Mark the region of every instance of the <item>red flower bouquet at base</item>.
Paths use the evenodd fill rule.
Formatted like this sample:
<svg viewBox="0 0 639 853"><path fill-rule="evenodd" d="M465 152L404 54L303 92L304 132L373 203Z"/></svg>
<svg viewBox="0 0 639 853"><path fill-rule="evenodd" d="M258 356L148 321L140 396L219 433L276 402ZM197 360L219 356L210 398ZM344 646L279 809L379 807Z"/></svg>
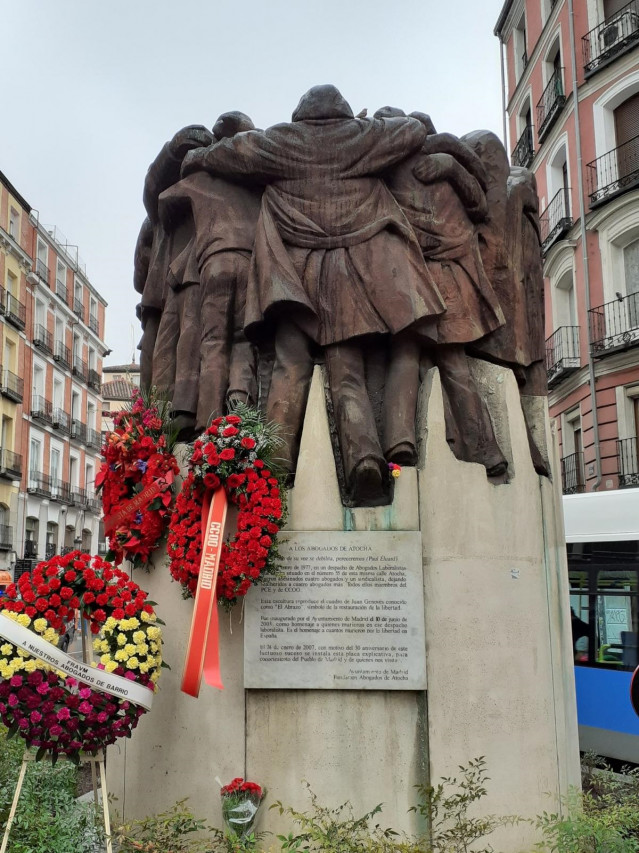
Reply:
<svg viewBox="0 0 639 853"><path fill-rule="evenodd" d="M261 803L267 793L257 784L239 777L234 779L228 785L221 787L222 813L227 832L227 837L231 843L245 841L252 833L255 820Z"/></svg>

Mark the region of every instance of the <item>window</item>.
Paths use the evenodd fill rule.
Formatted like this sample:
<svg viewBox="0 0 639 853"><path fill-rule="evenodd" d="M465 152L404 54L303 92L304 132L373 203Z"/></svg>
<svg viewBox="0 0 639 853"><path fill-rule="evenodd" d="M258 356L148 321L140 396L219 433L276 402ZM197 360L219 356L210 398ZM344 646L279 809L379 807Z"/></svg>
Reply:
<svg viewBox="0 0 639 853"><path fill-rule="evenodd" d="M19 240L19 213L15 208L11 206L9 212L9 234L17 243Z"/></svg>
<svg viewBox="0 0 639 853"><path fill-rule="evenodd" d="M6 369L11 371L12 373L16 373L16 362L15 358L16 348L14 342L5 337L4 348L4 358L3 365Z"/></svg>
<svg viewBox="0 0 639 853"><path fill-rule="evenodd" d="M515 66L517 79L519 79L525 70L528 64L527 39L525 15L523 15L513 31L513 42L515 53Z"/></svg>
<svg viewBox="0 0 639 853"><path fill-rule="evenodd" d="M69 479L70 485L72 490L78 490L79 462L77 456L70 455L69 464Z"/></svg>
<svg viewBox="0 0 639 853"><path fill-rule="evenodd" d="M639 541L630 541L571 544L567 545L570 582L570 596L573 613L573 647L577 664L633 671L639 663L638 647L639 625Z"/></svg>
<svg viewBox="0 0 639 853"><path fill-rule="evenodd" d="M33 394L44 398L45 376L43 367L36 363L33 364L32 386Z"/></svg>
<svg viewBox="0 0 639 853"><path fill-rule="evenodd" d="M575 292L573 277L573 273L569 270L560 278L556 285L553 295L553 313L555 320L555 329L565 326L578 326Z"/></svg>
<svg viewBox="0 0 639 853"><path fill-rule="evenodd" d="M57 523L51 521L47 522L46 535L46 553L45 558L50 559L57 553L58 541L58 527Z"/></svg>
<svg viewBox="0 0 639 853"><path fill-rule="evenodd" d="M36 517L26 517L25 528L24 557L28 559L37 557L38 551L39 521Z"/></svg>
<svg viewBox="0 0 639 853"><path fill-rule="evenodd" d="M585 482L583 466L583 453L582 430L580 410L577 408L562 415L562 485L564 494L572 494L584 492Z"/></svg>
<svg viewBox="0 0 639 853"><path fill-rule="evenodd" d="M631 328L635 328L639 327L639 239L637 239L627 245L623 248L623 259L624 275L625 293L627 297L627 307L629 323Z"/></svg>
<svg viewBox="0 0 639 853"><path fill-rule="evenodd" d="M56 344L59 343L64 344L64 324L62 319L56 316L55 321L55 340Z"/></svg>
<svg viewBox="0 0 639 853"><path fill-rule="evenodd" d="M17 276L12 273L13 272L8 271L7 276L7 290L8 294L16 298L17 298L18 294L18 281Z"/></svg>
<svg viewBox="0 0 639 853"><path fill-rule="evenodd" d="M95 416L96 408L94 402L87 402L87 427L91 429L95 429Z"/></svg>
<svg viewBox="0 0 639 853"><path fill-rule="evenodd" d="M54 487L61 478L61 453L60 449L52 447L51 449L50 470L50 474Z"/></svg>
<svg viewBox="0 0 639 853"><path fill-rule="evenodd" d="M631 175L639 170L639 93L636 93L619 105L614 111L615 134L617 153L617 164L618 176L620 180Z"/></svg>
<svg viewBox="0 0 639 853"><path fill-rule="evenodd" d="M37 474L42 471L42 440L31 437L30 442L30 448L29 469L32 474Z"/></svg>
<svg viewBox="0 0 639 853"><path fill-rule="evenodd" d="M58 258L56 266L56 294L66 302L67 294L66 282L67 274L67 268Z"/></svg>

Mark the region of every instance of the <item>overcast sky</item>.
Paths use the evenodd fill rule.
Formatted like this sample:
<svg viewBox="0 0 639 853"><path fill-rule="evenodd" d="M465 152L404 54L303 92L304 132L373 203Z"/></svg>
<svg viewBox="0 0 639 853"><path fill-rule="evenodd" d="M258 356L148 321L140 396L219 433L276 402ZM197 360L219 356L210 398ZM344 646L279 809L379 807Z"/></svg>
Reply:
<svg viewBox="0 0 639 853"><path fill-rule="evenodd" d="M78 244L91 282L108 301L106 343L114 351L105 364L128 362L139 336L132 279L132 253L144 212L141 198L145 170L167 139L185 124L201 123L211 127L219 113L237 108L249 114L260 128L288 119L300 96L312 85L330 82L338 86L355 111L388 105L430 113L438 129L460 134L482 127L502 133L499 45L493 31L503 0L192 0L0 0L2 31L2 120L0 124L0 169L39 214L41 223L58 226L72 244Z"/></svg>

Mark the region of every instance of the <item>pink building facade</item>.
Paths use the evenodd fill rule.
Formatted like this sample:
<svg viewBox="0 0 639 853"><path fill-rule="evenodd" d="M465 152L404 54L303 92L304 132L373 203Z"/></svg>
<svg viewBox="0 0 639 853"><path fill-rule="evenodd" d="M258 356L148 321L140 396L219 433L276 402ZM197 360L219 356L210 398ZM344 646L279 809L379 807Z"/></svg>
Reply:
<svg viewBox="0 0 639 853"><path fill-rule="evenodd" d="M551 417L557 421L564 493L639 486L638 448L639 428L639 0L506 0L494 30L501 43L504 73L504 112L512 164L530 168L536 176L540 205L546 300L546 359Z"/></svg>

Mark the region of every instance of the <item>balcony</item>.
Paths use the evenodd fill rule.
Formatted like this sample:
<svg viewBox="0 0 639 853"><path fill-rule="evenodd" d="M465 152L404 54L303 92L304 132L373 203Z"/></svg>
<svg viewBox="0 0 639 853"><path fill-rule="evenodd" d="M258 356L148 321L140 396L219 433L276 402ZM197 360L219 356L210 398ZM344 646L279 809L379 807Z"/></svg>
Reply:
<svg viewBox="0 0 639 853"><path fill-rule="evenodd" d="M94 333L98 334L98 329L99 329L97 316L93 314L89 314L89 327Z"/></svg>
<svg viewBox="0 0 639 853"><path fill-rule="evenodd" d="M639 342L639 293L634 293L624 297L620 293L617 299L589 310L590 335L592 344L592 356L599 357L636 346Z"/></svg>
<svg viewBox="0 0 639 853"><path fill-rule="evenodd" d="M101 500L93 495L89 495L86 502L87 508L89 511L97 515L100 514L102 506Z"/></svg>
<svg viewBox="0 0 639 853"><path fill-rule="evenodd" d="M56 341L53 356L55 361L56 361L68 369L71 369L71 352L69 348L65 346L62 341Z"/></svg>
<svg viewBox="0 0 639 853"><path fill-rule="evenodd" d="M51 497L51 478L47 475L33 470L29 472L27 483L27 492L38 495L42 497Z"/></svg>
<svg viewBox="0 0 639 853"><path fill-rule="evenodd" d="M52 426L62 434L69 435L70 431L70 419L68 414L62 409L54 406L52 416Z"/></svg>
<svg viewBox="0 0 639 853"><path fill-rule="evenodd" d="M63 503L70 504L72 503L70 486L67 482L57 479L51 479L51 496L52 500L57 500Z"/></svg>
<svg viewBox="0 0 639 853"><path fill-rule="evenodd" d="M38 347L46 353L51 354L53 353L53 336L44 326L40 324L35 325L33 340L34 345Z"/></svg>
<svg viewBox="0 0 639 853"><path fill-rule="evenodd" d="M55 291L57 296L66 304L68 299L68 291L66 286L63 282L58 279L56 279Z"/></svg>
<svg viewBox="0 0 639 853"><path fill-rule="evenodd" d="M532 125L527 125L519 139L512 153L511 160L513 165L528 168L532 162L534 157L533 136L533 129Z"/></svg>
<svg viewBox="0 0 639 853"><path fill-rule="evenodd" d="M101 388L100 374L94 369L88 369L88 386L99 392Z"/></svg>
<svg viewBox="0 0 639 853"><path fill-rule="evenodd" d="M548 383L549 387L553 387L580 368L579 333L579 326L564 326L557 329L546 341L546 366Z"/></svg>
<svg viewBox="0 0 639 853"><path fill-rule="evenodd" d="M24 559L26 560L33 559L37 558L37 542L27 539L24 543Z"/></svg>
<svg viewBox="0 0 639 853"><path fill-rule="evenodd" d="M588 193L590 197L590 207L593 208L639 185L639 135L587 164Z"/></svg>
<svg viewBox="0 0 639 853"><path fill-rule="evenodd" d="M562 490L565 495L580 493L585 492L585 482L583 472L583 452L577 452L564 457L561 461Z"/></svg>
<svg viewBox="0 0 639 853"><path fill-rule="evenodd" d="M48 560L52 559L56 555L57 547L55 543L47 543L45 547L45 559Z"/></svg>
<svg viewBox="0 0 639 853"><path fill-rule="evenodd" d="M2 449L0 452L0 475L9 479L20 479L22 472L22 456L7 449Z"/></svg>
<svg viewBox="0 0 639 853"><path fill-rule="evenodd" d="M71 553L76 550L77 550L74 544L69 546L63 546L60 550L60 554L63 556L67 555Z"/></svg>
<svg viewBox="0 0 639 853"><path fill-rule="evenodd" d="M102 440L101 433L91 428L87 428L87 437L86 441L87 445L96 449L100 450L102 446Z"/></svg>
<svg viewBox="0 0 639 853"><path fill-rule="evenodd" d="M49 269L47 265L42 261L38 259L36 262L36 266L35 270L39 278L48 286L49 282Z"/></svg>
<svg viewBox="0 0 639 853"><path fill-rule="evenodd" d="M635 46L639 38L639 0L633 0L612 16L604 21L585 35L582 39L582 53L585 75L589 76Z"/></svg>
<svg viewBox="0 0 639 853"><path fill-rule="evenodd" d="M619 482L620 488L639 486L639 471L637 447L637 438L630 438L628 439L622 439L617 441L617 454L618 460Z"/></svg>
<svg viewBox="0 0 639 853"><path fill-rule="evenodd" d="M87 428L85 424L79 421L72 419L71 422L71 429L70 433L72 438L82 443L86 443L87 439Z"/></svg>
<svg viewBox="0 0 639 853"><path fill-rule="evenodd" d="M87 494L86 489L82 489L76 486L72 488L71 495L71 502L75 505L81 507L87 507Z"/></svg>
<svg viewBox="0 0 639 853"><path fill-rule="evenodd" d="M566 102L566 98L563 85L563 68L559 68L552 75L537 105L537 122L539 143L541 143L551 128L558 117Z"/></svg>
<svg viewBox="0 0 639 853"><path fill-rule="evenodd" d="M7 320L20 330L25 329L26 319L26 306L13 296L7 292L5 299L5 313Z"/></svg>
<svg viewBox="0 0 639 853"><path fill-rule="evenodd" d="M72 373L86 383L88 375L88 367L87 363L77 356L74 356L73 360Z"/></svg>
<svg viewBox="0 0 639 853"><path fill-rule="evenodd" d="M98 544L98 555L104 557L108 552L108 546L106 541L99 541Z"/></svg>
<svg viewBox="0 0 639 853"><path fill-rule="evenodd" d="M23 391L24 383L22 379L7 369L2 372L2 383L0 386L0 393L4 396L18 403L23 401Z"/></svg>
<svg viewBox="0 0 639 853"><path fill-rule="evenodd" d="M0 550L11 550L13 546L13 527L6 525L0 525Z"/></svg>
<svg viewBox="0 0 639 853"><path fill-rule="evenodd" d="M570 188L562 188L555 195L540 215L540 233L542 244L542 253L546 253L552 245L571 229L572 223L569 204Z"/></svg>
<svg viewBox="0 0 639 853"><path fill-rule="evenodd" d="M31 417L35 420L52 425L53 408L52 403L40 395L34 394L32 398Z"/></svg>
<svg viewBox="0 0 639 853"><path fill-rule="evenodd" d="M73 305L73 312L81 319L83 318L83 314L84 308L82 300L74 296Z"/></svg>

